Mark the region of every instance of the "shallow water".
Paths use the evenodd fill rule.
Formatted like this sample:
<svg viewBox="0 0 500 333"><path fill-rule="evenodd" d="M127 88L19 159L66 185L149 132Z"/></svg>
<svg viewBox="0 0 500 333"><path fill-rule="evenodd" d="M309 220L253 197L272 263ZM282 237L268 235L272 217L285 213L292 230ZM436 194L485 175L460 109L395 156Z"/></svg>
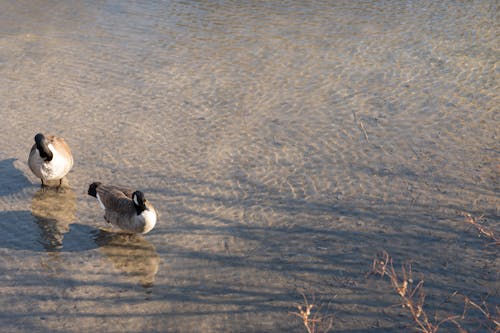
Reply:
<svg viewBox="0 0 500 333"><path fill-rule="evenodd" d="M299 321L290 313L302 299L301 291L335 316L335 332L402 332L411 321L404 313L386 278L364 277L378 251L387 250L397 264L412 261L415 281L425 275L426 307L431 315L461 314L463 302L458 297L446 298L456 291L494 306L500 304L498 248L465 224L462 212L485 216L485 225L498 231L500 162L498 92L498 6L496 1L267 1L151 1L145 4L123 1L1 1L0 6L0 180L0 326L7 332L79 332L83 331L130 332L305 332ZM107 233L99 205L85 192L92 181L126 185L143 190L159 212L159 223L150 234L131 238ZM75 164L64 191L43 191L25 163L36 132L63 135L74 152ZM472 311L463 325L474 329L482 315Z"/></svg>

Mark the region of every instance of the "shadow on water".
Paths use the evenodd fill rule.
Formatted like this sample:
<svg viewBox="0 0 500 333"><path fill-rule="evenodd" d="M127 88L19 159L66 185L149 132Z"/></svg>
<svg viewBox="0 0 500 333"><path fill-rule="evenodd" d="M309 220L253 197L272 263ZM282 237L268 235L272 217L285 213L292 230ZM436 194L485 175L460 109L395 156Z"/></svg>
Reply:
<svg viewBox="0 0 500 333"><path fill-rule="evenodd" d="M75 223L76 203L75 193L69 187L60 192L55 188L45 188L38 191L34 194L31 204L31 211L21 210L0 212L0 227L2 231L2 241L0 246L20 250L56 252L73 252L89 250L97 247L91 236L97 229L83 224Z"/></svg>
<svg viewBox="0 0 500 333"><path fill-rule="evenodd" d="M15 162L18 160L14 158L7 158L9 159L0 160L0 174L2 177L2 185L0 188L0 196L7 196L19 192L25 188L31 186L32 184L22 171L15 167Z"/></svg>
<svg viewBox="0 0 500 333"><path fill-rule="evenodd" d="M96 229L89 226L77 223L73 223L67 226L67 232L61 232L62 228L56 221L38 217L34 217L30 211L23 210L0 212L0 227L2 231L2 238L0 242L0 247L18 250L24 250L40 252L75 252L89 250L97 247L90 236ZM63 242L64 237L64 246Z"/></svg>
<svg viewBox="0 0 500 333"><path fill-rule="evenodd" d="M223 207L253 212L258 216L263 207L283 219L275 224L252 224L222 215L213 210L195 210L188 204L176 207L175 218L178 223L161 232L192 237L224 237L235 240L227 245L226 251L202 252L183 245L170 246L169 251L179 258L204 261L231 267L235 270L250 267L258 270L279 272L309 286L316 281L315 288L335 286L347 287L367 285L365 275L378 251L385 249L398 261L410 260L417 271L424 272L430 276L425 288L434 293L446 293L453 288L472 294L482 291L481 286L463 281L475 279L489 283L495 279L495 251L484 247L484 242L477 238L474 232L467 232L457 207L451 203L446 206L436 208L426 203L385 200L381 203L364 196L348 201L319 201L297 198L281 193L279 189L262 183L248 184L245 200L236 200L229 196L204 194L191 189L204 182L194 179L183 178L182 182L191 185L167 194L182 197L185 202L194 201L199 205ZM481 250L483 269L470 269L479 265L477 258L469 254L473 251ZM205 182L212 189L226 185ZM498 221L498 215L488 215L490 221ZM151 188L151 192L165 192L165 189ZM463 250L467 250L468 257L464 255ZM206 220L214 223L199 223ZM223 187L221 193L229 191ZM308 223L297 223L305 219ZM237 246L247 246L241 250Z"/></svg>
<svg viewBox="0 0 500 333"><path fill-rule="evenodd" d="M133 235L108 232L103 230L99 230L94 237L95 242L99 247L100 252L110 259L114 267L134 279L145 288L151 287L155 281L155 277L158 271L160 258L154 246L140 235Z"/></svg>

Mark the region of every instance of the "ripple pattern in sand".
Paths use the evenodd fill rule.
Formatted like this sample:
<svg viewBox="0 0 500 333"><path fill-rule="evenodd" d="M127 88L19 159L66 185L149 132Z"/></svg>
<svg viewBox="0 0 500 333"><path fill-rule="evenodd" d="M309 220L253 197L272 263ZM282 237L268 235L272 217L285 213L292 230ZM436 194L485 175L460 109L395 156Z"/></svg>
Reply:
<svg viewBox="0 0 500 333"><path fill-rule="evenodd" d="M439 297L466 284L471 294L489 293L493 300L498 258L461 224L460 210L486 215L488 226L498 224L499 157L498 136L497 4L493 1L350 2L317 0L276 2L206 1L96 2L0 3L0 103L1 121L0 202L2 297L0 305L9 310L0 316L2 327L11 332L100 330L163 331L302 331L287 315L300 289L311 289L334 304L340 319L335 329L361 331L376 327L389 332L401 332L397 310L387 313L390 303L373 282L362 279L375 252L384 247L400 260L410 259L427 272L430 309L444 312ZM97 180L141 188L159 211L159 225L143 239L130 240L98 231L105 226L98 205L85 194L89 183ZM68 193L41 192L25 164L34 133L42 130L64 136L74 152L75 168L68 176ZM11 324L10 317L20 314L22 325Z"/></svg>

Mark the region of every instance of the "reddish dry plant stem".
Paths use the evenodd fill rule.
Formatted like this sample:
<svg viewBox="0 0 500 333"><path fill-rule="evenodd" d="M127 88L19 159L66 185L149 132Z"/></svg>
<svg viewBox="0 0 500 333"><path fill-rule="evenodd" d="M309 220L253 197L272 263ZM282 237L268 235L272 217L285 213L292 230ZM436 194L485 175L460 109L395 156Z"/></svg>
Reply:
<svg viewBox="0 0 500 333"><path fill-rule="evenodd" d="M500 236L495 233L495 232L480 224L479 222L483 217L483 215L479 216L480 217L475 217L468 213L464 212L462 214L465 218L465 222L471 225L477 229L480 235L485 236L493 240L493 244L496 245L500 245Z"/></svg>
<svg viewBox="0 0 500 333"><path fill-rule="evenodd" d="M409 311L413 320L417 326L417 330L424 333L436 333L441 325L447 322L453 323L460 331L464 331L456 320L460 316L451 316L435 323L430 320L423 308L425 298L425 294L423 288L424 280L419 281L415 287L413 285L411 265L402 265L402 281L398 276L394 268L392 260L387 252L383 250L382 258L377 258L373 260L372 271L368 274L372 274L389 277L391 284L402 300L401 305Z"/></svg>
<svg viewBox="0 0 500 333"><path fill-rule="evenodd" d="M464 296L465 304L463 315L464 318L469 306L476 309L484 315L487 319L490 324L491 331L496 333L500 332L500 307L498 306L495 307L496 311L496 314L491 314L486 303L485 304L484 300L482 306L474 302L466 296Z"/></svg>
<svg viewBox="0 0 500 333"><path fill-rule="evenodd" d="M302 321L308 333L325 332L329 332L333 325L333 318L330 316L320 316L320 307L316 307L316 305L312 303L310 304L307 298L304 293L301 293L303 297L304 301L304 305L297 305L298 312L290 312L290 313L299 317ZM313 308L316 308L316 310L312 311ZM313 303L314 301L314 295L313 297Z"/></svg>

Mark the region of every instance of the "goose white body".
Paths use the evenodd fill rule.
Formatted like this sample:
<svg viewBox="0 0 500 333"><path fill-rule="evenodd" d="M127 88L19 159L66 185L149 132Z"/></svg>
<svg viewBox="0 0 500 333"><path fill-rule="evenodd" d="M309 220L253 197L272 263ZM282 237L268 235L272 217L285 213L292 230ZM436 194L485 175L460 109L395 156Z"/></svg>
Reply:
<svg viewBox="0 0 500 333"><path fill-rule="evenodd" d="M47 143L47 148L52 154L52 158L49 160L42 158L40 151L35 143L31 149L28 160L28 164L31 170L36 176L42 180L42 185L44 182L51 181L60 180L66 176L73 166L73 157L68 145L66 143L62 138L54 136L45 136L44 138Z"/></svg>

